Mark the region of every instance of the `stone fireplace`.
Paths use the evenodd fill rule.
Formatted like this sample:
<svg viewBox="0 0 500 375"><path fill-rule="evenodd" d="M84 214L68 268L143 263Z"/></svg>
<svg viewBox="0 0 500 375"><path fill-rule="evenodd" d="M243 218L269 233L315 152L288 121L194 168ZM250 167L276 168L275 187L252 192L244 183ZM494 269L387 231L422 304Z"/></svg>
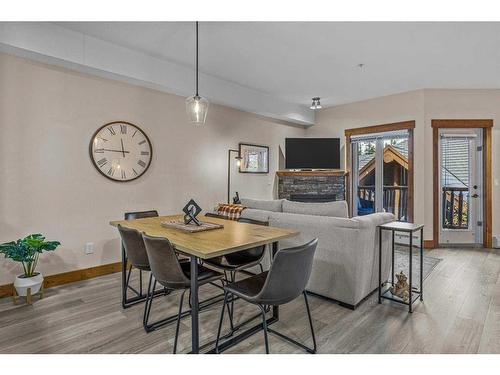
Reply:
<svg viewBox="0 0 500 375"><path fill-rule="evenodd" d="M326 171L277 171L278 181L278 198L304 202L325 202L339 200L345 200L345 172L337 170L330 170Z"/></svg>

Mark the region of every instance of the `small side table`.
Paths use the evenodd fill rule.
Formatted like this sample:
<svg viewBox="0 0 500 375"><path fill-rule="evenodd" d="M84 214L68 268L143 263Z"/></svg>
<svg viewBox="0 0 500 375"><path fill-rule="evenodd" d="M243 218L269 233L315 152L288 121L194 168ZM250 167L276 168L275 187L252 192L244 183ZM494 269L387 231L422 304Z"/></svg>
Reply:
<svg viewBox="0 0 500 375"><path fill-rule="evenodd" d="M396 221L378 226L379 232L379 275L378 298L378 304L382 303L382 299L386 299L407 305L411 314L412 312L412 304L418 299L423 300L423 231L424 225ZM391 262L392 266L390 286L394 286L394 276L395 272L394 267L395 241L395 232L402 232L409 233L409 298L407 302L400 298L391 294L390 287L384 291L382 290L383 286L387 285L388 281L384 281L384 285L382 285L382 235L384 230L389 230L392 234L392 251ZM420 231L420 289L413 288L412 272L413 270L413 233Z"/></svg>

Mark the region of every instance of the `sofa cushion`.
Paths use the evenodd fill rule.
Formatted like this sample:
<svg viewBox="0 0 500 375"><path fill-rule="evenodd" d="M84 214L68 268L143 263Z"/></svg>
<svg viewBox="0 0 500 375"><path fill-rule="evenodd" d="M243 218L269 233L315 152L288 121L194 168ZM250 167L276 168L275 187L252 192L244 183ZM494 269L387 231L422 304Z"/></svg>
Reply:
<svg viewBox="0 0 500 375"><path fill-rule="evenodd" d="M257 221L264 222L268 222L271 211L259 210L257 209L247 208L242 211L241 218L254 220Z"/></svg>
<svg viewBox="0 0 500 375"><path fill-rule="evenodd" d="M263 200L257 199L241 198L241 204L248 208L268 211L277 212L282 212L282 205L283 199L277 200Z"/></svg>
<svg viewBox="0 0 500 375"><path fill-rule="evenodd" d="M346 201L341 201L318 203L312 203L296 202L292 201L284 200L282 206L283 212L289 213L322 216L338 217L347 218L348 216L348 207Z"/></svg>

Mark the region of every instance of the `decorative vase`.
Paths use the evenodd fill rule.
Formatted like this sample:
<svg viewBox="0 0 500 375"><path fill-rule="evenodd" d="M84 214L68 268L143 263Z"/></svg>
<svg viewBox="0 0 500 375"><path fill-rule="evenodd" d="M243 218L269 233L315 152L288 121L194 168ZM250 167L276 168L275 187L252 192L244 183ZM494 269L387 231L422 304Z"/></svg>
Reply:
<svg viewBox="0 0 500 375"><path fill-rule="evenodd" d="M31 296L39 292L43 283L44 279L41 273L37 273L31 277L26 277L22 275L17 276L14 282L14 286L16 290L18 296L26 297L27 295L28 288L31 288Z"/></svg>

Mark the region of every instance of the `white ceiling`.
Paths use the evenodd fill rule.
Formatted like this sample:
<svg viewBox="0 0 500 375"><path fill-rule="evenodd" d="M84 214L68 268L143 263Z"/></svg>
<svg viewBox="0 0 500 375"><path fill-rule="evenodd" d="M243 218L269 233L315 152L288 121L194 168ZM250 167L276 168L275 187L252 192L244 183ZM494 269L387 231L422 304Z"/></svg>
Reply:
<svg viewBox="0 0 500 375"><path fill-rule="evenodd" d="M323 106L330 106L422 88L500 88L500 23L456 22L425 23L379 22L202 22L200 26L200 69L203 74L200 79L200 93L207 95L210 101L302 124L313 124L314 116L308 109L312 96L320 96ZM0 24L0 47L8 51L32 51L38 56L48 56L54 61L68 61L77 68L88 66L95 71L114 74L118 77L126 77L182 95L190 94L193 88L194 42L194 22L63 22L58 24L36 23Z"/></svg>
<svg viewBox="0 0 500 375"><path fill-rule="evenodd" d="M212 22L200 24L200 69L204 72L278 97L294 103L308 105L312 96L321 96L323 105L334 105L421 88L500 88L500 23L459 23L321 22ZM193 66L194 28L193 23L165 22L135 23L131 22L73 23L60 24L86 34L182 64ZM361 70L357 65L361 63L365 64Z"/></svg>

